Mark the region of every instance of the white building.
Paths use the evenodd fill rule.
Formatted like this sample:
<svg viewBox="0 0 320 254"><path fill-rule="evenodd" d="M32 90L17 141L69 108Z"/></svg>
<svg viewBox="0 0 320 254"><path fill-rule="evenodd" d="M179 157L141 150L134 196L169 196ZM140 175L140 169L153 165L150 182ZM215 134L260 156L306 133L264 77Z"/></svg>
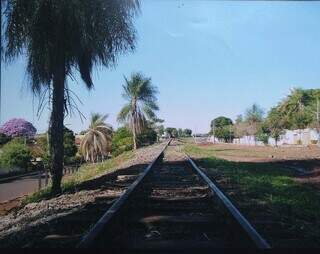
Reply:
<svg viewBox="0 0 320 254"><path fill-rule="evenodd" d="M278 139L277 145L281 146L284 145L304 145L304 146L312 144L317 144L318 140L320 140L320 134L316 129L306 128L308 129L286 130L285 129L284 134L281 135L279 141ZM255 146L256 145L263 145L265 144L261 141L257 141L254 136L244 136L240 138L235 138L233 141L234 144L247 145ZM269 137L268 141L268 145L275 146L276 142L274 138ZM218 139L211 136L208 141L212 143L223 143L218 140Z"/></svg>
<svg viewBox="0 0 320 254"><path fill-rule="evenodd" d="M320 135L316 129L312 129L308 128L307 129L287 130L285 130L284 134L280 136L280 138L278 142L277 141L278 145L304 145L317 144ZM275 139L270 137L268 141L268 145L275 146L276 142L275 143Z"/></svg>
<svg viewBox="0 0 320 254"><path fill-rule="evenodd" d="M251 146L260 145L264 145L262 141L258 141L254 136L244 136L240 138L235 138L233 141L234 144L247 145L253 145Z"/></svg>

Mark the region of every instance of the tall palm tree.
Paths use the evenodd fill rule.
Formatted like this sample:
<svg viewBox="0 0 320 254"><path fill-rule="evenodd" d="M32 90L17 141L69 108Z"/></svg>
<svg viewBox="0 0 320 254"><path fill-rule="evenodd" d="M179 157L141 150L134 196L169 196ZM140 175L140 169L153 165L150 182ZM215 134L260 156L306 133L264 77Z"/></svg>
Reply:
<svg viewBox="0 0 320 254"><path fill-rule="evenodd" d="M111 151L112 131L112 127L108 124L104 122L109 115L102 115L98 113L93 113L91 116L91 122L89 128L86 133L80 144L80 151L84 157L86 161L90 161L93 162L97 161L99 157L103 157L107 155Z"/></svg>
<svg viewBox="0 0 320 254"><path fill-rule="evenodd" d="M157 100L156 96L157 90L151 83L151 78L146 78L140 73L133 73L129 81L125 76L125 85L123 85L124 92L123 93L123 98L128 102L123 107L118 115L118 121L123 123L127 123L133 134L134 149L137 149L137 134L141 133L146 124L147 119L152 120L156 118L155 112L159 109L157 104Z"/></svg>
<svg viewBox="0 0 320 254"><path fill-rule="evenodd" d="M139 10L139 0L97 0L93 1L81 0L5 0L5 7L6 20L5 29L5 46L6 60L9 61L22 54L26 55L27 61L27 74L29 75L32 91L37 94L49 87L52 91L51 98L52 108L50 120L50 137L51 171L53 175L52 184L52 193L60 193L63 164L63 122L68 109L68 96L67 77L74 77L73 73L78 70L88 90L94 86L91 77L92 70L95 65L114 66L118 55L134 49L135 45L135 30L133 24L133 18Z"/></svg>

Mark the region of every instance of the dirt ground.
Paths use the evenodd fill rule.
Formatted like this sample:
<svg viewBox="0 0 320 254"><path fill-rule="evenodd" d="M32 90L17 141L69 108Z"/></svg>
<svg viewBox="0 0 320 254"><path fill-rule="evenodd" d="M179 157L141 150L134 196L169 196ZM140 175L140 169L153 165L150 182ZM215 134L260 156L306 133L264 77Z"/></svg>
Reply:
<svg viewBox="0 0 320 254"><path fill-rule="evenodd" d="M320 160L320 148L315 145L304 147L281 147L255 146L249 146L230 144L199 144L199 146L210 147L214 151L217 156L235 161L252 162L262 162L287 160L311 160L315 159Z"/></svg>
<svg viewBox="0 0 320 254"><path fill-rule="evenodd" d="M314 184L320 187L320 149L317 145L289 147L279 147L249 146L230 144L199 144L200 147L204 147L213 153L217 157L232 161L245 162L264 162L277 163L301 173L301 176L296 179L298 182Z"/></svg>

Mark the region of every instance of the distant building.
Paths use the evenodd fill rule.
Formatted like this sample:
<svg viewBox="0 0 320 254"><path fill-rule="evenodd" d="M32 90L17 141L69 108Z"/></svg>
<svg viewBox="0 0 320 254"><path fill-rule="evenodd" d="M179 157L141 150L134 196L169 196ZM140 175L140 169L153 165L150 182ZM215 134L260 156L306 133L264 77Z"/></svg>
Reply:
<svg viewBox="0 0 320 254"><path fill-rule="evenodd" d="M281 135L279 141L276 143L279 145L304 145L317 144L320 135L316 129L312 129L308 128L307 129L287 130L285 130L285 134ZM276 142L275 143L275 139L270 137L268 141L268 145L275 146Z"/></svg>
<svg viewBox="0 0 320 254"><path fill-rule="evenodd" d="M277 145L282 146L289 145L304 145L304 146L313 144L317 144L320 139L320 132L315 129L308 128L306 129L288 130L284 130L284 133L282 134L277 142ZM257 145L261 146L265 145L262 141L258 141L254 136L244 136L240 138L235 138L233 141L234 144L247 145L253 146ZM211 136L208 141L212 143L223 143L222 141L218 139ZM276 146L276 142L274 138L270 137L269 137L268 141L268 145L272 146Z"/></svg>
<svg viewBox="0 0 320 254"><path fill-rule="evenodd" d="M233 139L233 143L235 144L246 145L257 146L255 145L262 146L265 144L263 142L258 140L252 135L250 136L244 136L240 138L237 138Z"/></svg>

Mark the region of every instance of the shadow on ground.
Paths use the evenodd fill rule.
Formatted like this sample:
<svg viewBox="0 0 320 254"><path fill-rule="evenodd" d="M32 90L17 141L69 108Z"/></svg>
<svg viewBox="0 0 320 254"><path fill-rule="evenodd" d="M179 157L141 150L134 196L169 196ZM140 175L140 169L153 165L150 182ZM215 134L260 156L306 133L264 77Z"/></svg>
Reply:
<svg viewBox="0 0 320 254"><path fill-rule="evenodd" d="M119 196L111 193L115 192L124 191L146 167L146 164L139 164L126 168L117 170L94 179L86 181L72 189L67 191L60 196L62 210L59 210L58 213L50 214L50 199L44 200L48 204L48 208L37 215L33 216L24 215L27 222L18 229L15 229L10 232L10 228L4 231L0 232L0 246L4 248L7 247L73 247L78 243L81 238L99 219L110 207ZM67 206L70 202L70 198L63 204L63 196L71 194L76 194L82 192L88 192L88 195L95 195L104 191L110 191L110 195L99 196L95 197L93 202L85 202L77 207ZM19 210L12 212L19 217ZM122 176L131 176L130 178L120 177ZM75 195L75 202L77 198Z"/></svg>

